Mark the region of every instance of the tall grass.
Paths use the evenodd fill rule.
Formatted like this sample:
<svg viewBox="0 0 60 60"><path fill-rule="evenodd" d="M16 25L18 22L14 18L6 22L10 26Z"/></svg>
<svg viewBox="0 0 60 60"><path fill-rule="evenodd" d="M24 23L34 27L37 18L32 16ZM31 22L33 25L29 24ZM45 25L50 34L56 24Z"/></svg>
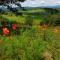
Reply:
<svg viewBox="0 0 60 60"><path fill-rule="evenodd" d="M19 23L22 23L27 26L30 25L28 26L32 28L23 27L19 29L22 29L20 30L21 34L17 36L18 35L12 36L13 35L9 36L0 36L0 59L3 60L44 60L45 59L44 55L46 54L44 54L47 50L47 52L50 57L50 53L52 57L51 58L55 60L60 60L60 27L47 27L46 30L43 30L43 28L40 28L43 26L40 26L40 23L42 19L41 18L39 19L36 18L35 20L34 17L29 16L31 15L27 16L28 15L24 16L15 16L14 13L11 17L11 15L2 15L2 17L0 18L7 20L12 21L10 22L15 21Z"/></svg>

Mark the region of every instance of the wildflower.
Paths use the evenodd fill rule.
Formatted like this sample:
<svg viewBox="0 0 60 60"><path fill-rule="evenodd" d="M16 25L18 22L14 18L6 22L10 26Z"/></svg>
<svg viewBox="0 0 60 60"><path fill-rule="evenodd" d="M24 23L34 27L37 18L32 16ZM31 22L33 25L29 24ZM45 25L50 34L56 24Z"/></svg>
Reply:
<svg viewBox="0 0 60 60"><path fill-rule="evenodd" d="M17 26L16 24L12 24L12 29L15 30L16 30Z"/></svg>
<svg viewBox="0 0 60 60"><path fill-rule="evenodd" d="M43 24L42 26L42 30L46 30L46 29L48 26L49 25Z"/></svg>
<svg viewBox="0 0 60 60"><path fill-rule="evenodd" d="M46 28L49 26L45 24L44 25L43 23L43 27Z"/></svg>
<svg viewBox="0 0 60 60"><path fill-rule="evenodd" d="M7 28L3 28L3 33L4 35L8 35L9 33L9 29Z"/></svg>
<svg viewBox="0 0 60 60"><path fill-rule="evenodd" d="M58 32L58 30L59 29L55 28L54 27L53 32L57 33L55 32Z"/></svg>

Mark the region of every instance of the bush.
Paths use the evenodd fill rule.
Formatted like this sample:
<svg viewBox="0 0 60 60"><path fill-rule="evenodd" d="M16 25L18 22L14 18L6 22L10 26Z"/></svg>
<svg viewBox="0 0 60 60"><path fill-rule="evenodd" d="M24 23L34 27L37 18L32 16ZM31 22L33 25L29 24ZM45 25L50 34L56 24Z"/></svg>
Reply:
<svg viewBox="0 0 60 60"><path fill-rule="evenodd" d="M60 15L58 14L54 14L52 15L48 15L47 17L47 15L43 17L43 21L42 19L41 24L48 24L50 26L55 26L59 25L60 27Z"/></svg>

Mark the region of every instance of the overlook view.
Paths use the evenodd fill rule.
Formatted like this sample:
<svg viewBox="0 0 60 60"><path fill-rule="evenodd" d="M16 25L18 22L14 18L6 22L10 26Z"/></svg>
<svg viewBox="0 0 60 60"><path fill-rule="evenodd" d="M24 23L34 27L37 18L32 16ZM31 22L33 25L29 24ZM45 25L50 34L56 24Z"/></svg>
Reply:
<svg viewBox="0 0 60 60"><path fill-rule="evenodd" d="M0 0L0 60L60 60L60 0Z"/></svg>

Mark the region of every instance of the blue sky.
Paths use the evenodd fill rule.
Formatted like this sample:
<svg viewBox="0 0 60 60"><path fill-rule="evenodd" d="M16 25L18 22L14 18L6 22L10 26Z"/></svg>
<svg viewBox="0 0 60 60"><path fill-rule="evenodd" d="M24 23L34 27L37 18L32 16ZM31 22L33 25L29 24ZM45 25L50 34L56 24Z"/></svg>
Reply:
<svg viewBox="0 0 60 60"><path fill-rule="evenodd" d="M46 6L51 5L49 6L55 5L59 5L60 4L60 0L26 0L26 1L21 3L22 6L25 7L37 7L42 6Z"/></svg>

